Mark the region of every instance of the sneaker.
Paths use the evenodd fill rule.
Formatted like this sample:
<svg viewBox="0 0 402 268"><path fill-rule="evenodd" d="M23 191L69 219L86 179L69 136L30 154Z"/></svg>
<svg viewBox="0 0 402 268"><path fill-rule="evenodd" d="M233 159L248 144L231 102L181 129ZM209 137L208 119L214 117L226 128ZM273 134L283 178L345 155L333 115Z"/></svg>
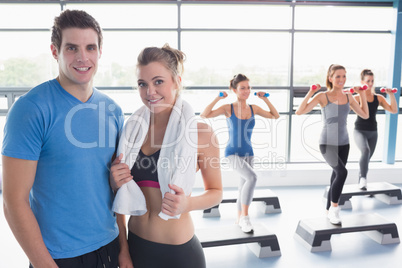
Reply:
<svg viewBox="0 0 402 268"><path fill-rule="evenodd" d="M340 207L335 207L331 206L328 211L328 215L327 216L330 222L331 223L335 225L341 225L341 220L339 216Z"/></svg>
<svg viewBox="0 0 402 268"><path fill-rule="evenodd" d="M367 182L366 178L362 177L361 177L359 181L359 188L362 190L367 190Z"/></svg>
<svg viewBox="0 0 402 268"><path fill-rule="evenodd" d="M253 227L250 222L249 216L243 216L239 218L239 223L238 223L241 229L244 233L253 233Z"/></svg>

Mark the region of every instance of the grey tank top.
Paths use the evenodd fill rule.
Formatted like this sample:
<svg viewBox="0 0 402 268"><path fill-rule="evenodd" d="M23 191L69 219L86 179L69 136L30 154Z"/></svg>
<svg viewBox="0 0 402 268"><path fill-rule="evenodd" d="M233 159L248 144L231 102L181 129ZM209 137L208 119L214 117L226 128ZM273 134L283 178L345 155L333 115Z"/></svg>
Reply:
<svg viewBox="0 0 402 268"><path fill-rule="evenodd" d="M319 145L337 145L337 146L349 144L349 139L347 129L347 117L349 113L350 109L350 105L348 95L347 98L348 102L342 105L338 105L329 101L327 94L325 93L328 103L326 106L321 109L323 127L319 141Z"/></svg>

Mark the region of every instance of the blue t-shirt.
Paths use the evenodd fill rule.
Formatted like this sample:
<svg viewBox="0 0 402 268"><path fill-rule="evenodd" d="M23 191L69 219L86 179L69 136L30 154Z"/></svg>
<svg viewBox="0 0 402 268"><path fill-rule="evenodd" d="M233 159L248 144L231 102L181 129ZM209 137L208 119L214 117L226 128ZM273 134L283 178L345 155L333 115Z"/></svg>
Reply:
<svg viewBox="0 0 402 268"><path fill-rule="evenodd" d="M8 113L5 127L2 154L9 157L38 161L36 174L33 186L30 192L30 202L31 208L38 222L45 243L53 259L76 257L95 250L113 241L119 234L115 216L112 209L113 194L109 184L109 169L124 120L121 108L111 99L94 88L92 96L85 104L63 89L57 80L51 80L32 89L15 102Z"/></svg>
<svg viewBox="0 0 402 268"><path fill-rule="evenodd" d="M231 103L231 116L226 119L229 131L229 140L226 147L225 152L225 156L233 155L237 155L242 157L245 156L253 156L253 150L251 142L251 138L253 129L255 125L254 113L251 105L250 105L252 116L248 119L241 119L237 118L234 112L233 105Z"/></svg>

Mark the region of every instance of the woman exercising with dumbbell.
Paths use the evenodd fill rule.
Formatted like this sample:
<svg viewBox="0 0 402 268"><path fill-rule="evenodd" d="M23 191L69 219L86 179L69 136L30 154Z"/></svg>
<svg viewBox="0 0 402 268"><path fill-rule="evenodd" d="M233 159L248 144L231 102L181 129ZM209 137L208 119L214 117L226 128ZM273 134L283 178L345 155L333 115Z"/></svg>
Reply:
<svg viewBox="0 0 402 268"><path fill-rule="evenodd" d="M239 194L237 201L238 213L238 223L242 231L246 233L253 233L253 227L250 222L248 214L248 210L252 200L257 179L257 175L253 169L253 160L254 156L251 141L251 135L255 122L254 115L259 115L265 118L279 118L279 114L268 98L269 93L260 92L255 94L266 103L269 109L268 111L256 105L248 105L247 100L250 95L251 87L249 83L249 79L243 74L237 74L230 82L230 89L237 95L237 101L231 104L226 104L221 106L215 110L212 110L219 100L226 98L229 95L225 92L220 92L218 96L209 104L201 114L202 118L210 118L222 115L226 115L229 132L229 140L225 151L225 155L228 159L231 167L235 171L240 175Z"/></svg>
<svg viewBox="0 0 402 268"><path fill-rule="evenodd" d="M346 165L349 152L349 141L347 129L347 119L350 109L363 118L368 118L368 108L364 89L359 86L354 87L353 90L361 96L361 105L351 96L350 92L344 92L344 87L346 80L346 70L343 66L334 64L329 67L327 74L326 83L328 91L317 94L311 99L315 92L321 88L320 84L315 85L316 90L314 90L312 85L310 89L302 102L296 112L297 116L310 112L318 103L321 107L321 111L323 124L323 128L319 140L320 150L325 160L333 169L331 177L327 200L328 220L333 224L341 224L341 220L339 216L339 208L338 203L347 175Z"/></svg>
<svg viewBox="0 0 402 268"><path fill-rule="evenodd" d="M357 146L361 152L361 156L359 162L360 171L359 174L359 188L363 190L367 190L367 177L369 162L374 152L378 137L376 115L379 104L387 111L393 113L397 113L398 109L396 99L394 95L397 91L397 89L381 88L381 92L389 94L390 102L389 104L384 96L375 94L374 79L374 75L372 71L368 69L364 69L361 73L361 83L368 85L368 90L365 91L366 98L368 103L369 113L369 119L364 119L358 116L355 122L354 138ZM360 103L360 96L355 96L356 101Z"/></svg>

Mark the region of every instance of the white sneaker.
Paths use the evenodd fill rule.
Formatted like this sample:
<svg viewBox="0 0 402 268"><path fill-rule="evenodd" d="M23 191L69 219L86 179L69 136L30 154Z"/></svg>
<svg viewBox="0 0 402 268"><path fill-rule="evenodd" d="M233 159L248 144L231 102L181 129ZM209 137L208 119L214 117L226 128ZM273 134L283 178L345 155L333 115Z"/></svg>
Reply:
<svg viewBox="0 0 402 268"><path fill-rule="evenodd" d="M328 211L328 215L327 216L330 222L331 223L335 225L341 225L341 220L339 216L340 207L335 207L331 206Z"/></svg>
<svg viewBox="0 0 402 268"><path fill-rule="evenodd" d="M253 227L250 222L249 216L241 216L238 223L241 229L244 233L253 233Z"/></svg>
<svg viewBox="0 0 402 268"><path fill-rule="evenodd" d="M367 182L366 178L362 177L361 177L359 181L359 188L362 190L367 190Z"/></svg>

